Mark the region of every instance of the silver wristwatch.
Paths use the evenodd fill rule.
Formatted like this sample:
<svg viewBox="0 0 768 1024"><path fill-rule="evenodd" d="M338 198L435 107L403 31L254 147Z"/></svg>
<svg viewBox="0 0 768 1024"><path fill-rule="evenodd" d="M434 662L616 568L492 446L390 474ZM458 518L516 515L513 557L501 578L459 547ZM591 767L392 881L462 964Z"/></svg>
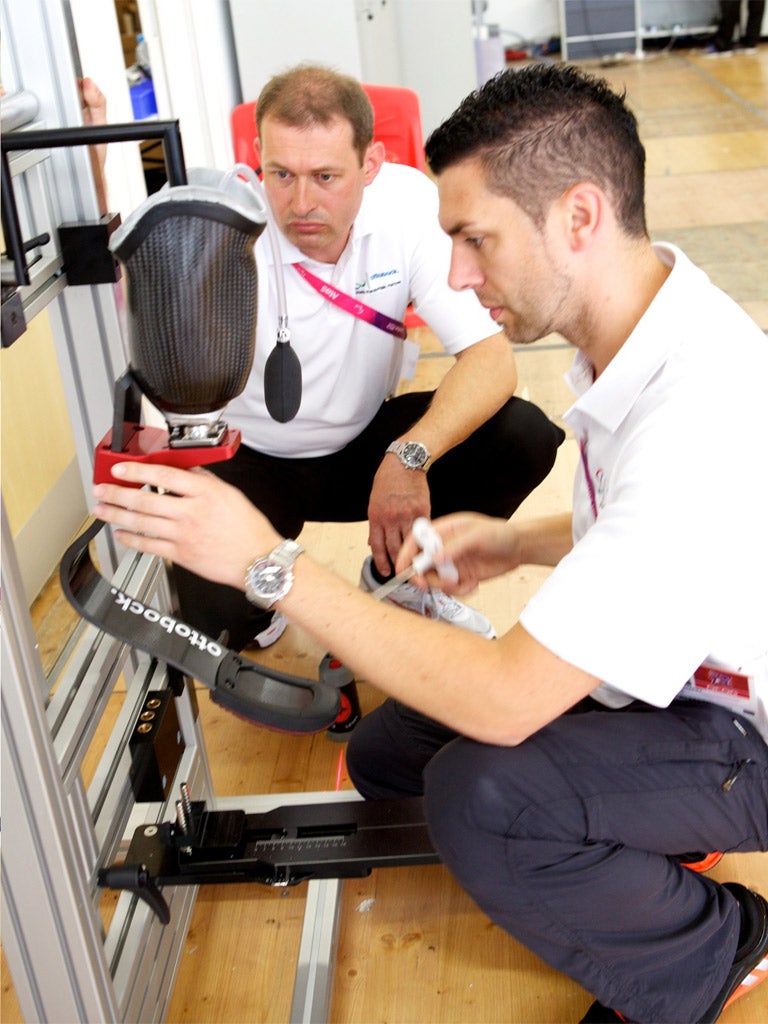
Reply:
<svg viewBox="0 0 768 1024"><path fill-rule="evenodd" d="M394 441L387 447L386 452L396 454L403 466L409 469L420 470L426 472L432 462L432 458L426 447L420 442L410 441Z"/></svg>
<svg viewBox="0 0 768 1024"><path fill-rule="evenodd" d="M305 549L295 541L288 539L279 544L267 555L256 559L247 569L245 579L245 594L248 600L261 609L268 610L290 591L294 580L293 565L296 559Z"/></svg>

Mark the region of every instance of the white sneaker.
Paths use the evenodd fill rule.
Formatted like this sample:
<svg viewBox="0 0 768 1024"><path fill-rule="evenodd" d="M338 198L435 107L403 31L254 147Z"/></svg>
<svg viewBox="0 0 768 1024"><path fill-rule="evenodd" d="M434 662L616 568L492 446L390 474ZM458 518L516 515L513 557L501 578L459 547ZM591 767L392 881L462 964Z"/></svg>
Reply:
<svg viewBox="0 0 768 1024"><path fill-rule="evenodd" d="M482 614L439 590L422 590L407 581L389 593L383 600L429 618L438 619L476 633L488 639L495 639L496 632L488 619ZM371 572L372 556L368 556L363 564L360 579L360 589L371 593L380 585Z"/></svg>
<svg viewBox="0 0 768 1024"><path fill-rule="evenodd" d="M273 615L270 624L254 637L248 646L255 646L261 649L265 649L275 643L281 637L288 625L288 621L284 615L277 610Z"/></svg>

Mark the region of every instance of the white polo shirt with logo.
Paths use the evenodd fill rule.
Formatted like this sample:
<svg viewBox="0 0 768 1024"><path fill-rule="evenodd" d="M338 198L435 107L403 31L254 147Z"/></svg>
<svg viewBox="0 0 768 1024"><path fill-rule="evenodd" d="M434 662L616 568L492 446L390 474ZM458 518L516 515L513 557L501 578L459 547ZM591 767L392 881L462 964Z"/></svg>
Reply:
<svg viewBox="0 0 768 1024"><path fill-rule="evenodd" d="M324 264L307 258L279 233L291 343L301 361L303 382L302 402L296 418L286 424L273 421L264 405L264 365L275 344L278 322L278 295L271 248L266 230L256 244L258 280L258 321L254 365L244 392L227 406L225 418L229 426L240 430L245 444L264 453L285 457L320 456L339 450L365 428L400 380L404 344L397 338L333 305L301 278L291 263L299 262L317 277L391 318L402 320L411 301L449 354L455 354L500 330L471 292L454 292L447 284L451 243L439 227L437 189L425 174L407 166L385 163L372 183L365 188L362 203L348 243L337 264Z"/></svg>
<svg viewBox="0 0 768 1024"><path fill-rule="evenodd" d="M590 363L578 352L567 378L578 398L565 417L582 448L582 460L574 481L573 547L525 608L519 621L537 640L561 658L605 681L592 696L615 708L634 698L665 708L696 674L684 695L723 703L753 720L768 742L768 459L765 455L768 339L754 322L674 245L658 244L655 251L673 270L631 336L595 382Z"/></svg>

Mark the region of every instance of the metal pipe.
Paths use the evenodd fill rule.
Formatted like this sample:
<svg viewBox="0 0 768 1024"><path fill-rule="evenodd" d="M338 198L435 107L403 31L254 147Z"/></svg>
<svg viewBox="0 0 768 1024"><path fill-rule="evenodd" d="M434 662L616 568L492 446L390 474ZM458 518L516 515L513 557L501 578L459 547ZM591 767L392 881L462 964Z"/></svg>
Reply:
<svg viewBox="0 0 768 1024"><path fill-rule="evenodd" d="M25 89L12 94L5 95L0 98L0 128L3 133L12 131L34 120L39 112L39 102L35 94Z"/></svg>
<svg viewBox="0 0 768 1024"><path fill-rule="evenodd" d="M187 184L187 179L178 120L151 122L134 122L96 126L81 126L62 128L36 129L4 135L0 141L3 151L19 151L46 148L54 148L126 141L142 141L159 138L163 141L166 169L169 185L174 186Z"/></svg>

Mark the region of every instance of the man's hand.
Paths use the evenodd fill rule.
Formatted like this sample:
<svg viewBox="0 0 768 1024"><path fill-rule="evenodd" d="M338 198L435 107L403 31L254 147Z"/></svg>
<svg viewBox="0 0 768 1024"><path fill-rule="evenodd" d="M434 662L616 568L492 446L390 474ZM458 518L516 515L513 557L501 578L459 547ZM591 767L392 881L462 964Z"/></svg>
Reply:
<svg viewBox="0 0 768 1024"><path fill-rule="evenodd" d="M503 332L497 332L458 353L453 364L434 393L427 412L398 439L418 438L437 459L465 440L501 408L513 394L517 383L517 372L513 352ZM386 454L374 479L368 508L369 540L376 569L387 577L395 564L400 547L418 516L430 518L431 504L427 473L404 468L395 454Z"/></svg>
<svg viewBox="0 0 768 1024"><path fill-rule="evenodd" d="M464 595L472 592L481 581L512 571L523 564L555 566L573 547L571 517L569 513L529 519L500 519L476 513L457 513L431 521L430 525L440 537L444 546L435 562L452 561L460 576L457 584L441 581L433 569L425 577L413 576L413 582L418 585L439 586L448 593ZM412 534L406 538L395 567L398 573L411 564L420 547Z"/></svg>
<svg viewBox="0 0 768 1024"><path fill-rule="evenodd" d="M430 497L427 474L418 470L406 469L395 455L390 454L385 456L375 476L368 507L369 533L368 539L376 567L383 576L390 576L403 542L417 516L430 517Z"/></svg>
<svg viewBox="0 0 768 1024"><path fill-rule="evenodd" d="M438 575L434 569L424 577L413 576L413 582L417 584L426 582L453 594L465 595L474 591L482 580L492 578L516 568L520 563L519 535L510 521L474 513L457 513L433 521L429 524L440 536L443 546L436 558L436 566L445 561L454 563L459 576L456 584ZM399 573L412 563L420 548L412 533L406 539L397 561L396 569Z"/></svg>
<svg viewBox="0 0 768 1024"><path fill-rule="evenodd" d="M107 123L107 105L105 97L97 85L91 78L86 77L77 79L81 106L83 124L87 126L100 126ZM107 144L99 144L90 147L90 156L100 214L105 214L107 210L107 193L105 175L105 168L107 152Z"/></svg>
<svg viewBox="0 0 768 1024"><path fill-rule="evenodd" d="M263 515L235 488L202 469L184 470L165 466L134 463L118 463L111 471L117 479L158 488L169 493L160 493L112 484L100 484L94 487L94 494L98 500L93 510L95 516L117 527L116 538L126 547L169 559L210 580L243 589L246 568L254 558L267 553L282 539Z"/></svg>
<svg viewBox="0 0 768 1024"><path fill-rule="evenodd" d="M103 125L107 123L107 106L105 97L93 79L87 77L78 79L78 86L80 97L84 125Z"/></svg>

